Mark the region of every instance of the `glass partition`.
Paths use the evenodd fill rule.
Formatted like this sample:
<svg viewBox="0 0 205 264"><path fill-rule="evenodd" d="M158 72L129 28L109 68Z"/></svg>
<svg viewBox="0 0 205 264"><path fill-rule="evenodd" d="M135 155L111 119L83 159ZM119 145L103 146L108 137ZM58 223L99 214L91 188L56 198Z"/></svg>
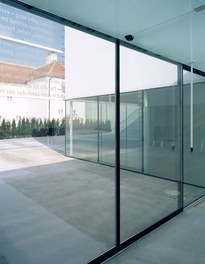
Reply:
<svg viewBox="0 0 205 264"><path fill-rule="evenodd" d="M193 75L193 152L190 151L191 135L191 119L190 115L191 113L190 109L191 99L190 101L191 93L191 73L184 70L183 75L184 83L183 87L184 97L184 104L183 108L184 114L184 128L183 132L184 140L184 202L185 206L193 202L205 194L205 179L204 174L205 164L204 160L205 142L205 137L204 133L205 129L205 78L196 74Z"/></svg>
<svg viewBox="0 0 205 264"><path fill-rule="evenodd" d="M69 218L72 226L81 232L83 236L89 237L91 241L96 242L95 247L91 242L89 250L89 254L85 255L84 263L91 260L115 246L115 94L115 44L111 42L101 39L77 30L66 27L65 32L66 51L65 58L65 63L67 71L66 76L66 94L67 98L66 107L66 121L67 125L66 134L66 155L81 159L80 163L76 164L73 170L78 172L78 183L73 187L73 194L71 198L73 202L73 209ZM76 252L81 252L83 248L78 248ZM113 166L105 166L100 164L108 164ZM72 178L75 173L70 172Z"/></svg>
<svg viewBox="0 0 205 264"><path fill-rule="evenodd" d="M121 242L138 233L139 233L166 216L178 209L179 195L179 133L179 103L177 79L177 66L169 63L121 46L120 49L120 66L121 96L120 100L121 114L120 124L121 148Z"/></svg>
<svg viewBox="0 0 205 264"><path fill-rule="evenodd" d="M0 31L0 202L0 246L0 261L25 264L30 263L64 263L68 260L72 263L86 263L112 249L116 250L120 249L119 244L142 232L148 232L151 227L168 216L176 214L182 206L182 179L183 183L184 204L186 206L205 195L204 159L205 147L205 77L183 70L183 86L180 86L179 66L161 59L140 52L132 46L106 37L102 38L84 32L77 29L79 25L74 29L55 22L0 3L1 24ZM193 119L192 116L192 78L193 80ZM120 110L120 118L116 120L118 105ZM120 152L117 146L120 135ZM120 99L116 95L120 87Z"/></svg>
<svg viewBox="0 0 205 264"><path fill-rule="evenodd" d="M99 124L98 129L99 135L99 156L98 158L100 163L115 166L115 96L113 95L105 95L103 96L99 96Z"/></svg>
<svg viewBox="0 0 205 264"><path fill-rule="evenodd" d="M86 100L86 99L78 101L71 101L68 106L67 112L67 116L66 118L69 123L71 129L69 131L69 143L66 149L67 155L88 160L94 161L98 162L98 105L97 98L93 97Z"/></svg>
<svg viewBox="0 0 205 264"><path fill-rule="evenodd" d="M175 86L169 86L156 89L152 89L144 91L144 99L146 102L144 108L144 119L145 117L144 128L145 137L144 146L144 173L154 176L177 181L179 180L179 119L178 94L179 87Z"/></svg>
<svg viewBox="0 0 205 264"><path fill-rule="evenodd" d="M125 169L137 171L142 173L143 167L142 169L143 155L142 149L143 123L143 112L142 108L143 100L143 95L142 91L136 91L134 92L125 92L121 93L120 100L120 145L121 149L120 154L120 167Z"/></svg>

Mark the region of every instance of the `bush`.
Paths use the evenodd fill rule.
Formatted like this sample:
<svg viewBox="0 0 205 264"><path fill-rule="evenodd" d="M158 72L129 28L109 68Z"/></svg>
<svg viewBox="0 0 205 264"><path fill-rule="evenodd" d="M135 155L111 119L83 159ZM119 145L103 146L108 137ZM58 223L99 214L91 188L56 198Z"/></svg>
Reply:
<svg viewBox="0 0 205 264"><path fill-rule="evenodd" d="M65 135L65 119L63 119L60 123L59 119L55 120L54 118L50 121L46 119L44 120L39 119L35 118L31 118L31 119L23 117L18 120L18 123L14 118L11 123L9 120L7 120L3 119L0 125L0 139L10 138L31 137L38 137L60 135Z"/></svg>
<svg viewBox="0 0 205 264"><path fill-rule="evenodd" d="M65 130L69 128L69 122L66 123L64 117L60 122L59 119L54 119L50 120L46 119L28 118L23 117L18 120L18 123L14 118L11 123L10 121L4 118L0 124L0 139L10 138L31 137L39 137L59 135L65 135ZM84 124L81 119L73 120L73 129L79 131L83 130L86 131L92 131L96 132L98 129L102 132L111 132L111 124L110 120L102 121L98 123L97 120L87 119Z"/></svg>

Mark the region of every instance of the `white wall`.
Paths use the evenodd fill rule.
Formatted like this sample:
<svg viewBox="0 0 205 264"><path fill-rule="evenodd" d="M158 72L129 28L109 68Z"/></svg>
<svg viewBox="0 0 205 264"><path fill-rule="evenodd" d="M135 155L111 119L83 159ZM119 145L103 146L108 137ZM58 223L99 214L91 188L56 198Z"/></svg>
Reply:
<svg viewBox="0 0 205 264"><path fill-rule="evenodd" d="M77 30L65 27L65 72L66 94L66 99L77 98L81 97L114 93L115 87L115 45L109 42L90 35Z"/></svg>
<svg viewBox="0 0 205 264"><path fill-rule="evenodd" d="M0 83L0 117L12 120L11 119L19 117L29 117L43 118L49 118L49 98L50 100L50 118L61 119L65 116L65 108L64 93L62 90L63 79L55 78L50 79L50 99L49 96L49 77L45 77L34 81L30 82L25 85L24 84L20 84Z"/></svg>

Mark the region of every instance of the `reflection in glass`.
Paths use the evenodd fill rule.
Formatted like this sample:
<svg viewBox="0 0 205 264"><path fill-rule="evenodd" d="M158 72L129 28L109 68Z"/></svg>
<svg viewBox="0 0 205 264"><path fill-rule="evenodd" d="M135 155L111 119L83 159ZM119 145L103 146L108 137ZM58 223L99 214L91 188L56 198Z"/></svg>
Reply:
<svg viewBox="0 0 205 264"><path fill-rule="evenodd" d="M178 201L180 194L178 190L179 174L179 139L178 98L177 73L177 66L143 54L124 47L120 47L121 89L121 96L120 100L121 114L121 132L120 130L121 141L121 242L140 232L163 218L178 209Z"/></svg>
<svg viewBox="0 0 205 264"><path fill-rule="evenodd" d="M177 85L172 87L167 87L155 89L148 90L144 92L144 97L146 101L144 108L144 133L145 137L144 146L144 172L151 175L168 179L174 180L178 180L179 161L178 154L179 156L178 116Z"/></svg>
<svg viewBox="0 0 205 264"><path fill-rule="evenodd" d="M92 98L89 100L73 101L69 102L69 111L70 111L67 115L67 120L71 129L69 133L69 147L67 147L67 155L88 160L97 161L98 143L97 144L98 136L98 119L97 102L96 98Z"/></svg>
<svg viewBox="0 0 205 264"><path fill-rule="evenodd" d="M84 263L96 257L115 246L115 98L114 94L115 88L115 47L114 43L96 37L83 32L66 27L65 31L67 36L66 41L67 52L65 62L67 74L66 75L67 98L66 105L66 155L75 158L82 159L73 161L74 165L73 171L68 172L68 177L77 179L74 186L69 186L73 189L73 193L70 198L73 203L71 210L72 226L81 232L82 236L85 236L96 242L96 247L92 243L88 246L89 250L88 254L84 254ZM84 251L84 248L78 248L77 253ZM111 166L105 166L100 164L113 165Z"/></svg>
<svg viewBox="0 0 205 264"><path fill-rule="evenodd" d="M99 162L105 164L114 166L115 164L115 103L115 99L114 95L107 95L105 96L100 96L99 99L99 131L98 129L99 135Z"/></svg>
<svg viewBox="0 0 205 264"><path fill-rule="evenodd" d="M205 95L204 88L205 82L205 78L198 75L194 74L193 97L193 144L193 153L190 153L190 78L190 72L184 70L184 87L183 85L184 93L184 105L183 109L184 113L184 128L183 132L184 138L184 202L185 206L188 205L202 196L205 195L205 179L204 175L205 163L204 157L205 147Z"/></svg>
<svg viewBox="0 0 205 264"><path fill-rule="evenodd" d="M121 148L120 155L120 164L121 168L125 168L130 170L134 170L140 172L143 170L142 165L142 91L135 91L137 92L121 93L120 102L120 144Z"/></svg>

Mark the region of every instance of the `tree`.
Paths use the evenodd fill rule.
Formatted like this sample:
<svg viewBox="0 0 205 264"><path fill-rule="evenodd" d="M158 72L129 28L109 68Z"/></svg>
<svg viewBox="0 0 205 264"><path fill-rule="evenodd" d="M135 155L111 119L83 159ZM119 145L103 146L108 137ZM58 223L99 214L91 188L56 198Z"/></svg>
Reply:
<svg viewBox="0 0 205 264"><path fill-rule="evenodd" d="M11 134L11 124L9 120L7 120L6 123L6 134L5 138L10 138Z"/></svg>
<svg viewBox="0 0 205 264"><path fill-rule="evenodd" d="M6 122L4 118L3 119L1 125L1 136L0 134L1 138L2 139L6 138Z"/></svg>
<svg viewBox="0 0 205 264"><path fill-rule="evenodd" d="M12 120L11 131L11 135L13 138L17 136L17 130L16 123L15 119Z"/></svg>
<svg viewBox="0 0 205 264"><path fill-rule="evenodd" d="M31 125L32 137L38 137L39 136L38 121L36 118L32 118L31 121Z"/></svg>
<svg viewBox="0 0 205 264"><path fill-rule="evenodd" d="M46 136L51 135L49 136L60 135L65 135L65 126L68 130L70 124L65 125L65 119L64 117L61 121L58 119L54 119L54 118L50 121L47 119L41 120L43 119L31 118L31 119L23 117L18 120L18 122L14 119L12 119L12 122L3 118L2 122L0 125L0 139L8 138L23 137L28 137L32 136L35 137ZM84 126L84 124L78 119L79 120L74 120L74 124L80 131ZM94 124L95 123L92 124L91 120L88 120L88 125L90 126Z"/></svg>
<svg viewBox="0 0 205 264"><path fill-rule="evenodd" d="M25 124L25 134L28 138L29 137L32 135L31 124L29 119L27 118L26 117Z"/></svg>
<svg viewBox="0 0 205 264"><path fill-rule="evenodd" d="M17 126L16 132L17 131L16 135L17 137L21 137L21 117L18 121Z"/></svg>
<svg viewBox="0 0 205 264"><path fill-rule="evenodd" d="M59 128L59 135L65 135L65 119L64 117L61 121Z"/></svg>
<svg viewBox="0 0 205 264"><path fill-rule="evenodd" d="M25 136L26 132L25 134L26 126L26 121L24 117L23 116L21 123L21 137L25 137Z"/></svg>
<svg viewBox="0 0 205 264"><path fill-rule="evenodd" d="M54 118L53 117L52 121L49 121L49 136L54 136L56 131L56 122Z"/></svg>

